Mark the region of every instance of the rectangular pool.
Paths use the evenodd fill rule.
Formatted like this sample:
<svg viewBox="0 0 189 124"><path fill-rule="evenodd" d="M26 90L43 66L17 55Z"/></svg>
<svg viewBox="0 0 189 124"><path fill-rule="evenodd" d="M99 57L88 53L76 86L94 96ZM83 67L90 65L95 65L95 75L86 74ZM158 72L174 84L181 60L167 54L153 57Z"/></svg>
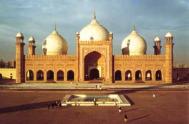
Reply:
<svg viewBox="0 0 189 124"><path fill-rule="evenodd" d="M64 106L131 106L131 105L128 100L124 97L124 95L115 94L99 95L101 94L96 95L86 94L72 94L70 95L66 95L61 102L61 105Z"/></svg>

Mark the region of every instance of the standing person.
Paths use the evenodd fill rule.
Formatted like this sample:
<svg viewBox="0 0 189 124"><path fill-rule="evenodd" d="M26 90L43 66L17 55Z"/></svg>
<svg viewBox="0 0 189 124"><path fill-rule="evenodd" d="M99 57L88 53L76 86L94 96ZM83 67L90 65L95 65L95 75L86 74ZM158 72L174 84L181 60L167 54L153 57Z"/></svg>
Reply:
<svg viewBox="0 0 189 124"><path fill-rule="evenodd" d="M61 107L61 100L57 100L55 103L56 107Z"/></svg>
<svg viewBox="0 0 189 124"><path fill-rule="evenodd" d="M119 106L118 112L121 113L122 112L122 108L120 107Z"/></svg>
<svg viewBox="0 0 189 124"><path fill-rule="evenodd" d="M126 114L124 116L124 122L126 123L128 120L128 118Z"/></svg>
<svg viewBox="0 0 189 124"><path fill-rule="evenodd" d="M156 96L153 92L152 97L155 98L156 98Z"/></svg>

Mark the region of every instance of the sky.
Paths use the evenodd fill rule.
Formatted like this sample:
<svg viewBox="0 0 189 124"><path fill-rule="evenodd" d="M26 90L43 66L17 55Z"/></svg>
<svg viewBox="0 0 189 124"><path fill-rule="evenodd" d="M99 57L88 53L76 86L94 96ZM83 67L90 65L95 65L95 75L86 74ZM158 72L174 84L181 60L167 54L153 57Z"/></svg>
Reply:
<svg viewBox="0 0 189 124"><path fill-rule="evenodd" d="M42 48L41 50L42 43L47 36L53 31L56 23L58 32L65 38L68 43L69 48L68 50L68 54L75 54L75 34L78 32L91 21L95 9L97 20L111 32L113 32L114 39L113 40L113 54L121 54L121 44L123 40L132 30L133 25L135 25L137 31L143 36L147 43L147 54L153 54L154 37L159 36L162 41L162 46L164 46L164 37L167 32L171 32L174 36L174 64L185 64L189 65L189 0L0 0L0 59L9 60L15 59L15 36L17 32L23 32L25 38L24 41L26 43L25 48L25 54L27 54L28 37L33 36L36 40L37 49L36 47L37 54L42 54Z"/></svg>

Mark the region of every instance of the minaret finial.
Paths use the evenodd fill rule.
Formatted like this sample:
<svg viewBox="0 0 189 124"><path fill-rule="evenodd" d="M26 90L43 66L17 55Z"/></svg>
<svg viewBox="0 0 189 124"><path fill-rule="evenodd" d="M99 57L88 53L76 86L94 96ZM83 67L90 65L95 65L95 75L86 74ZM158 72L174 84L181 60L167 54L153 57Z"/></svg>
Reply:
<svg viewBox="0 0 189 124"><path fill-rule="evenodd" d="M133 25L133 31L136 31L136 27L137 26Z"/></svg>
<svg viewBox="0 0 189 124"><path fill-rule="evenodd" d="M56 29L56 22L55 25L54 29L55 28L54 30L56 31L57 27Z"/></svg>
<svg viewBox="0 0 189 124"><path fill-rule="evenodd" d="M96 15L95 8L93 14L93 19L96 19Z"/></svg>

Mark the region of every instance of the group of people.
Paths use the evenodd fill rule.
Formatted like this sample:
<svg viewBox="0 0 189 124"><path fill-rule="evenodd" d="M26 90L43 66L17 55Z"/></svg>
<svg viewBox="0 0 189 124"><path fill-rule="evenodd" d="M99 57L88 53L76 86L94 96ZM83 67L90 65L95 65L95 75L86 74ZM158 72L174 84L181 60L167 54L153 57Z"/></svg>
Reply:
<svg viewBox="0 0 189 124"><path fill-rule="evenodd" d="M125 112L124 117L124 122L126 123L128 120L128 118ZM122 113L122 109L123 108L119 107L118 112L121 113Z"/></svg>
<svg viewBox="0 0 189 124"><path fill-rule="evenodd" d="M61 100L56 100L56 101L49 104L48 105L48 109L57 107L61 107Z"/></svg>

